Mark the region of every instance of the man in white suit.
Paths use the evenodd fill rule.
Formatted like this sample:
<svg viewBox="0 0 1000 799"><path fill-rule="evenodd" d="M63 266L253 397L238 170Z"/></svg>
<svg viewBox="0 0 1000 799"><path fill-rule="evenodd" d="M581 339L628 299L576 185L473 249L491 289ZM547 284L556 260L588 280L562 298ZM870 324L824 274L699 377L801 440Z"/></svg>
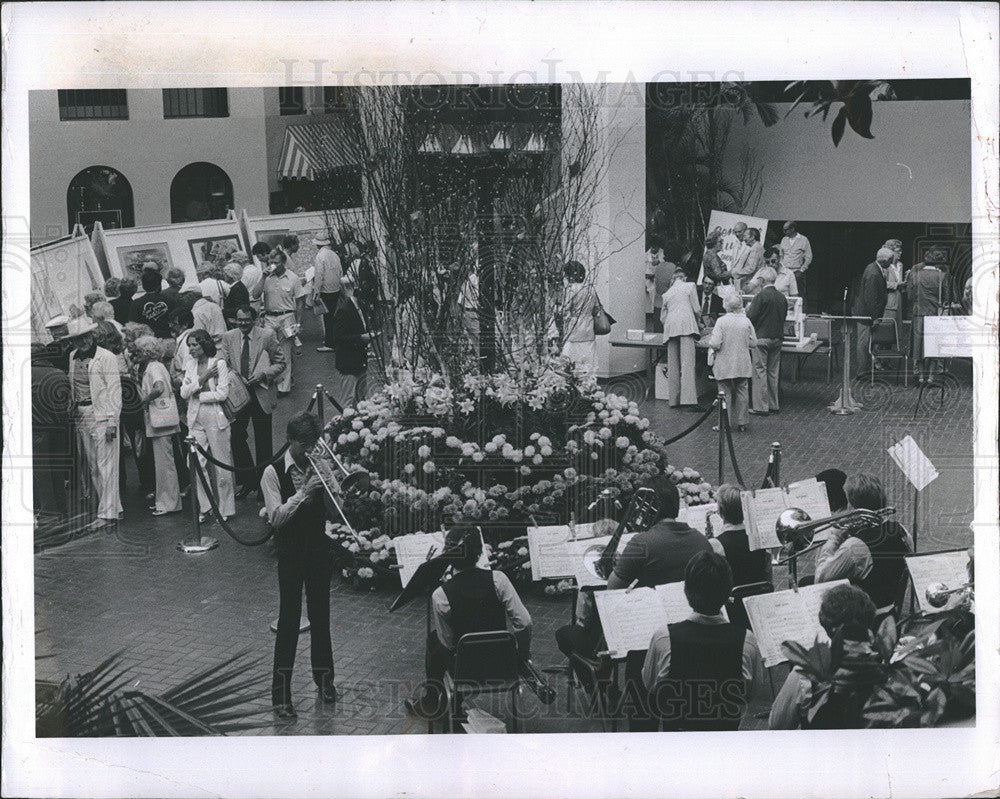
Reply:
<svg viewBox="0 0 1000 799"><path fill-rule="evenodd" d="M85 317L80 317L69 322L68 332L75 346L70 355L68 375L70 381L80 443L88 464L98 500L97 518L88 525L87 529L96 530L116 524L122 511L119 490L119 442L117 437L122 404L122 394L119 363L115 355L109 351L96 345L95 332L97 325Z"/></svg>

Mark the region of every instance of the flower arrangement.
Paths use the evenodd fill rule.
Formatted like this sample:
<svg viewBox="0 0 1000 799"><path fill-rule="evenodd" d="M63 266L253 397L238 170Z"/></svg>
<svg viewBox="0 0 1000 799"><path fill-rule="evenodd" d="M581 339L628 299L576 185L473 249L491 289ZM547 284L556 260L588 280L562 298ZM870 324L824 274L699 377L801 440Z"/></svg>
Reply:
<svg viewBox="0 0 1000 799"><path fill-rule="evenodd" d="M343 575L364 589L390 585L395 558L390 539L407 533L440 530L458 523L481 525L494 546L491 563L521 583L531 581L525 528L538 524L567 523L572 517L581 523L607 514L607 508L588 509L599 496L626 497L650 476L664 470L676 483L687 505L711 501L711 488L695 470L669 467L661 444L634 402L600 390L593 379L577 371L570 360L556 357L525 368L520 374L466 375L459 383L428 372L398 370L380 393L346 411L327 426L328 438L342 460L368 470L373 476L369 493L349 499L345 509L360 534L360 542L337 531Z"/></svg>

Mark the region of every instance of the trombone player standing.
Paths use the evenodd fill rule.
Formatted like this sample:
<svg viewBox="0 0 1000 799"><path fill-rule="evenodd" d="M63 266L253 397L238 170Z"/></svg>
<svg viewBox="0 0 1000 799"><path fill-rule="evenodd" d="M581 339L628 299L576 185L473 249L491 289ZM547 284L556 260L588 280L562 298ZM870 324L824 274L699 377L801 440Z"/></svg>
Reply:
<svg viewBox="0 0 1000 799"><path fill-rule="evenodd" d="M339 494L340 486L333 474L318 475L310 454L323 434L317 416L304 412L291 418L287 425L288 449L282 461L267 466L260 480L267 519L275 531L280 599L272 681L272 703L275 716L290 721L297 717L291 698L291 682L300 624L303 585L306 593L307 612L311 627L311 663L314 680L325 703L335 703L337 696L335 685L330 625L330 602L329 598L332 563L331 541L325 534L327 516L324 492L327 486Z"/></svg>

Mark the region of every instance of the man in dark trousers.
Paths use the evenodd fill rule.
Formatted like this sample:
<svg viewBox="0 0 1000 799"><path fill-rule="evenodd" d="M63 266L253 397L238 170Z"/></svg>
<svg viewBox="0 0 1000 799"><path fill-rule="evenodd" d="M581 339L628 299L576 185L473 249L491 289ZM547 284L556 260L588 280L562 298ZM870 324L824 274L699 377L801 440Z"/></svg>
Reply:
<svg viewBox="0 0 1000 799"><path fill-rule="evenodd" d="M356 281L352 275L344 274L340 281L341 297L333 317L332 336L335 364L333 394L343 408L354 407L365 395L367 364L367 347L375 335L369 330L363 313L355 297Z"/></svg>
<svg viewBox="0 0 1000 799"><path fill-rule="evenodd" d="M852 315L867 317L867 320L856 322L856 340L857 375L861 375L871 368L869 349L873 321L883 318L888 298L886 274L895 257L892 250L884 247L878 250L875 261L866 266L860 281L858 291L853 304Z"/></svg>
<svg viewBox="0 0 1000 799"><path fill-rule="evenodd" d="M778 275L772 267L764 267L757 272L757 278L764 286L753 299L747 311L747 316L754 326L757 342L753 357L752 395L753 407L750 413L756 415L766 415L779 412L781 352L784 326L788 304L786 297L774 285Z"/></svg>
<svg viewBox="0 0 1000 799"><path fill-rule="evenodd" d="M287 426L288 449L283 460L265 468L261 484L267 518L275 531L280 599L272 681L272 704L275 715L282 720L294 720L297 716L291 698L291 683L300 625L303 585L305 588L308 617L310 624L312 674L323 702L334 703L336 699L330 625L330 582L332 567L331 541L325 534L327 516L324 484L313 468L307 455L316 444L322 432L318 419L314 415L304 412L292 417ZM339 491L339 484L330 472L323 476L332 490Z"/></svg>
<svg viewBox="0 0 1000 799"><path fill-rule="evenodd" d="M475 527L459 527L451 529L446 540L445 549L458 551L453 565L454 575L433 592L431 599L432 630L428 637L425 661L426 681L422 696L415 701L404 700L407 711L424 718L437 718L443 711L443 678L453 665L455 645L466 633L508 630L517 638L519 654L524 661L529 657L531 618L509 579L503 572L477 568L483 549L482 533Z"/></svg>
<svg viewBox="0 0 1000 799"><path fill-rule="evenodd" d="M272 459L273 451L272 415L277 403L276 386L285 366L284 356L273 331L257 325L257 312L247 304L235 311L236 328L222 335L221 350L232 373L240 375L249 386L250 401L236 416L232 423L231 433L234 462L237 469L246 469L254 465L248 445L248 428L252 422L254 430L257 473L239 472L237 476L240 483L237 498L245 497L259 485L263 467Z"/></svg>
<svg viewBox="0 0 1000 799"><path fill-rule="evenodd" d="M765 678L763 664L753 633L741 625L730 623L720 612L732 588L732 573L725 558L713 552L701 552L691 558L685 569L684 592L693 614L682 622L665 625L653 634L642 669L642 680L649 693L649 708L664 730L707 731L737 730L752 690L761 686Z"/></svg>

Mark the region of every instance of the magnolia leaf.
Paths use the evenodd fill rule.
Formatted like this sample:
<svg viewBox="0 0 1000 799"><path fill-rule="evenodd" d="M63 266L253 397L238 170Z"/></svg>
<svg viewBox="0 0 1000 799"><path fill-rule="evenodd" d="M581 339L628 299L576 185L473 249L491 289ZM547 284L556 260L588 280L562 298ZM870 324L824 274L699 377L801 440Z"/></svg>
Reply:
<svg viewBox="0 0 1000 799"><path fill-rule="evenodd" d="M874 137L870 129L873 116L872 100L867 94L855 92L850 95L846 104L848 122L853 130L864 138L873 139Z"/></svg>
<svg viewBox="0 0 1000 799"><path fill-rule="evenodd" d="M832 124L831 133L834 145L837 146L842 138L845 131L845 126L847 119L847 106L843 106L838 113ZM824 120L826 115L824 113Z"/></svg>
<svg viewBox="0 0 1000 799"><path fill-rule="evenodd" d="M884 661L888 662L898 642L898 633L894 617L890 614L882 622L875 637L876 648Z"/></svg>
<svg viewBox="0 0 1000 799"><path fill-rule="evenodd" d="M916 655L912 655L906 659L905 664L918 673L926 675L938 674L938 668L934 663Z"/></svg>

